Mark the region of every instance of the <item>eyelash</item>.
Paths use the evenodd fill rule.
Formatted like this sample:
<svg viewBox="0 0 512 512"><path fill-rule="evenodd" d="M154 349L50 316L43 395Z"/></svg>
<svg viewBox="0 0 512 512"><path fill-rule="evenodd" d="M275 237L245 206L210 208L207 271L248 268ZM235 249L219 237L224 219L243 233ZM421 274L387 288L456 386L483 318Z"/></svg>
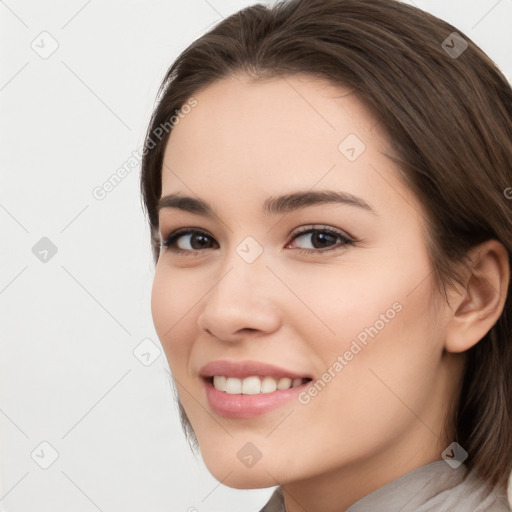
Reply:
<svg viewBox="0 0 512 512"><path fill-rule="evenodd" d="M329 252L347 246L354 245L355 241L336 229L327 226L319 228L314 228L310 226L304 226L294 233L288 245L300 236L311 233L326 233L338 237L342 242L338 244L324 249L297 249L300 254L316 254ZM196 256L209 249L185 250L173 246L177 240L183 236L190 234L200 234L213 239L207 232L199 229L191 228L183 228L172 232L166 239L161 242L161 247L165 247L166 249L178 254L182 254L188 256Z"/></svg>

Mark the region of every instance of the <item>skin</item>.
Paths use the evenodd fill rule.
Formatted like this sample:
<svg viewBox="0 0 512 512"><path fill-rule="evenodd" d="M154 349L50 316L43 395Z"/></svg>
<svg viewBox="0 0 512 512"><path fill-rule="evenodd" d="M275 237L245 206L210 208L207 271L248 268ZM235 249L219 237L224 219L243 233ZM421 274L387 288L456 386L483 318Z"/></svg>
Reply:
<svg viewBox="0 0 512 512"><path fill-rule="evenodd" d="M446 427L448 412L458 398L464 351L480 340L497 320L503 308L509 276L506 252L499 242L489 241L475 249L474 264L467 276L467 284L450 293L448 304L435 290L424 236L425 214L417 199L401 180L385 135L373 116L353 94L315 78L297 75L253 83L243 74L216 82L194 96L199 104L173 128L166 150L162 175L162 194L179 193L201 198L213 206L218 216L211 218L173 208L161 209L159 220L162 239L179 228L194 227L207 232L209 244L200 252L186 234L179 240L179 247L196 253L178 254L163 246L156 268L152 296L152 317L178 388L179 396L194 429L205 464L216 479L234 488L283 487L287 511L341 511L372 491L411 470L441 458L442 451L453 441L454 432ZM239 420L220 417L210 410L198 372L205 363L220 359L265 361L319 379L346 352L357 335L398 302L402 308L326 386L305 405L295 400L257 418ZM345 204L320 204L276 216L261 213L262 203L270 196L311 189L345 191L364 199L376 213ZM299 227L331 227L356 240L353 245L341 245L338 238L328 240L329 251L318 247L310 233L291 241ZM337 147L350 134L355 134L367 147L358 158L350 162ZM246 263L235 250L247 236L252 236L264 251L253 263ZM262 453L262 458L250 469L240 462L236 453L249 441ZM299 253L309 248L317 253Z"/></svg>

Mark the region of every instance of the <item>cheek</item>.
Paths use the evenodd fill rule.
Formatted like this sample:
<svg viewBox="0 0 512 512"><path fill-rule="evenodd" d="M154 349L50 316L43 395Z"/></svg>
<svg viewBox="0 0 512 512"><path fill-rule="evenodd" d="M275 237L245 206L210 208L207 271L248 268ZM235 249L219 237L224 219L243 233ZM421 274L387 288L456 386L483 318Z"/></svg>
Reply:
<svg viewBox="0 0 512 512"><path fill-rule="evenodd" d="M301 314L293 316L295 324L300 331L299 339L308 339L312 362L317 373L334 384L327 384L333 394L329 399L335 401L337 396L351 396L355 399L343 407L355 407L359 412L370 404L377 407L396 399L384 383L379 380L380 373L392 389L398 389L412 402L425 399L424 392L434 374L434 369L441 355L443 336L441 326L437 326L430 305L433 299L431 284L429 260L419 244L413 255L402 252L383 254L371 264L368 260L361 264L350 262L335 269L326 266L317 268L305 278L296 281L296 295L303 298L311 312L301 307ZM326 395L331 393L322 391Z"/></svg>
<svg viewBox="0 0 512 512"><path fill-rule="evenodd" d="M414 283L420 283L428 274L428 263L424 266L419 263L394 269L390 262L384 260L366 264L348 263L335 268L329 265L323 265L300 272L280 273L285 283L291 283L295 297L290 298L283 311L283 320L302 330L302 339L307 339L315 353L334 354L345 348L356 337L363 343L371 337L371 333L381 338L391 325L403 322L404 318L409 315L413 318L427 314L425 307L426 301L431 299L425 296L426 286L413 291Z"/></svg>
<svg viewBox="0 0 512 512"><path fill-rule="evenodd" d="M409 329L415 331L418 327L418 323L430 316L429 305L432 299L430 263L421 239L405 234L402 238L387 246L358 253L357 259L354 251L354 257L340 265L336 272L328 268L322 276L318 276L317 292L313 296L317 299L316 309L323 311L325 321L339 337L345 340L351 340L357 337L362 341L375 338L385 338L399 327L401 334L397 340L407 335Z"/></svg>
<svg viewBox="0 0 512 512"><path fill-rule="evenodd" d="M346 293L332 294L326 304L330 313L324 317L337 333L330 347L318 342L315 351L322 354L323 372L330 367L336 376L319 395L324 393L324 398L316 398L318 407L324 399L337 407L330 410L343 422L346 415L354 428L353 433L370 439L375 435L374 426L378 422L382 427L382 431L390 433L401 428L413 419L409 407L413 410L422 410L434 385L435 369L441 357L443 340L441 327L436 326L430 305L432 298L430 281L426 280L414 289L414 284L425 277L420 269L411 269L388 276L384 273L381 277L381 282L375 281L372 275L364 286L359 278L357 287L347 284Z"/></svg>
<svg viewBox="0 0 512 512"><path fill-rule="evenodd" d="M178 371L186 367L181 360L189 353L192 334L187 334L187 328L190 324L190 316L194 312L190 310L197 301L196 294L185 290L190 290L190 286L182 286L179 281L166 274L157 266L152 287L151 300L151 309L154 326L163 348L172 372ZM178 294L177 290L181 290Z"/></svg>

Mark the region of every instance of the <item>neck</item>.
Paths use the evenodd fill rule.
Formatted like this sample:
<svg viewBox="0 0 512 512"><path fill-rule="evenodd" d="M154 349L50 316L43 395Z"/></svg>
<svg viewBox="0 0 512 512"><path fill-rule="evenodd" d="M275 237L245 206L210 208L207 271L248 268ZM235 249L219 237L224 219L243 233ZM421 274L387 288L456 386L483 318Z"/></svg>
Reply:
<svg viewBox="0 0 512 512"><path fill-rule="evenodd" d="M281 486L285 502L286 512L344 512L353 504L368 494L402 476L410 471L440 459L440 454L447 445L446 441L430 443L434 448L431 452L421 452L417 447L426 446L423 439L423 444L419 444L411 438L411 443L407 443L407 447L403 447L403 439L399 440L400 446L390 445L389 449L377 455L373 454L367 458L312 478L287 484Z"/></svg>

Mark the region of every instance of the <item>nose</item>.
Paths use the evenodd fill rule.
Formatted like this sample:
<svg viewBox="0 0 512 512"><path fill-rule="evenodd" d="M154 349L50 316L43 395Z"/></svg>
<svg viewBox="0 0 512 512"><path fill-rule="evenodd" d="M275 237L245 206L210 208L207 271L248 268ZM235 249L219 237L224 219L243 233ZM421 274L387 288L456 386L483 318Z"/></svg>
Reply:
<svg viewBox="0 0 512 512"><path fill-rule="evenodd" d="M235 342L247 337L257 337L274 332L279 329L281 320L275 297L276 284L274 276L266 266L263 257L252 263L247 263L235 253L223 268L222 273L204 299L203 308L198 318L198 325L200 329L223 341L230 342Z"/></svg>

